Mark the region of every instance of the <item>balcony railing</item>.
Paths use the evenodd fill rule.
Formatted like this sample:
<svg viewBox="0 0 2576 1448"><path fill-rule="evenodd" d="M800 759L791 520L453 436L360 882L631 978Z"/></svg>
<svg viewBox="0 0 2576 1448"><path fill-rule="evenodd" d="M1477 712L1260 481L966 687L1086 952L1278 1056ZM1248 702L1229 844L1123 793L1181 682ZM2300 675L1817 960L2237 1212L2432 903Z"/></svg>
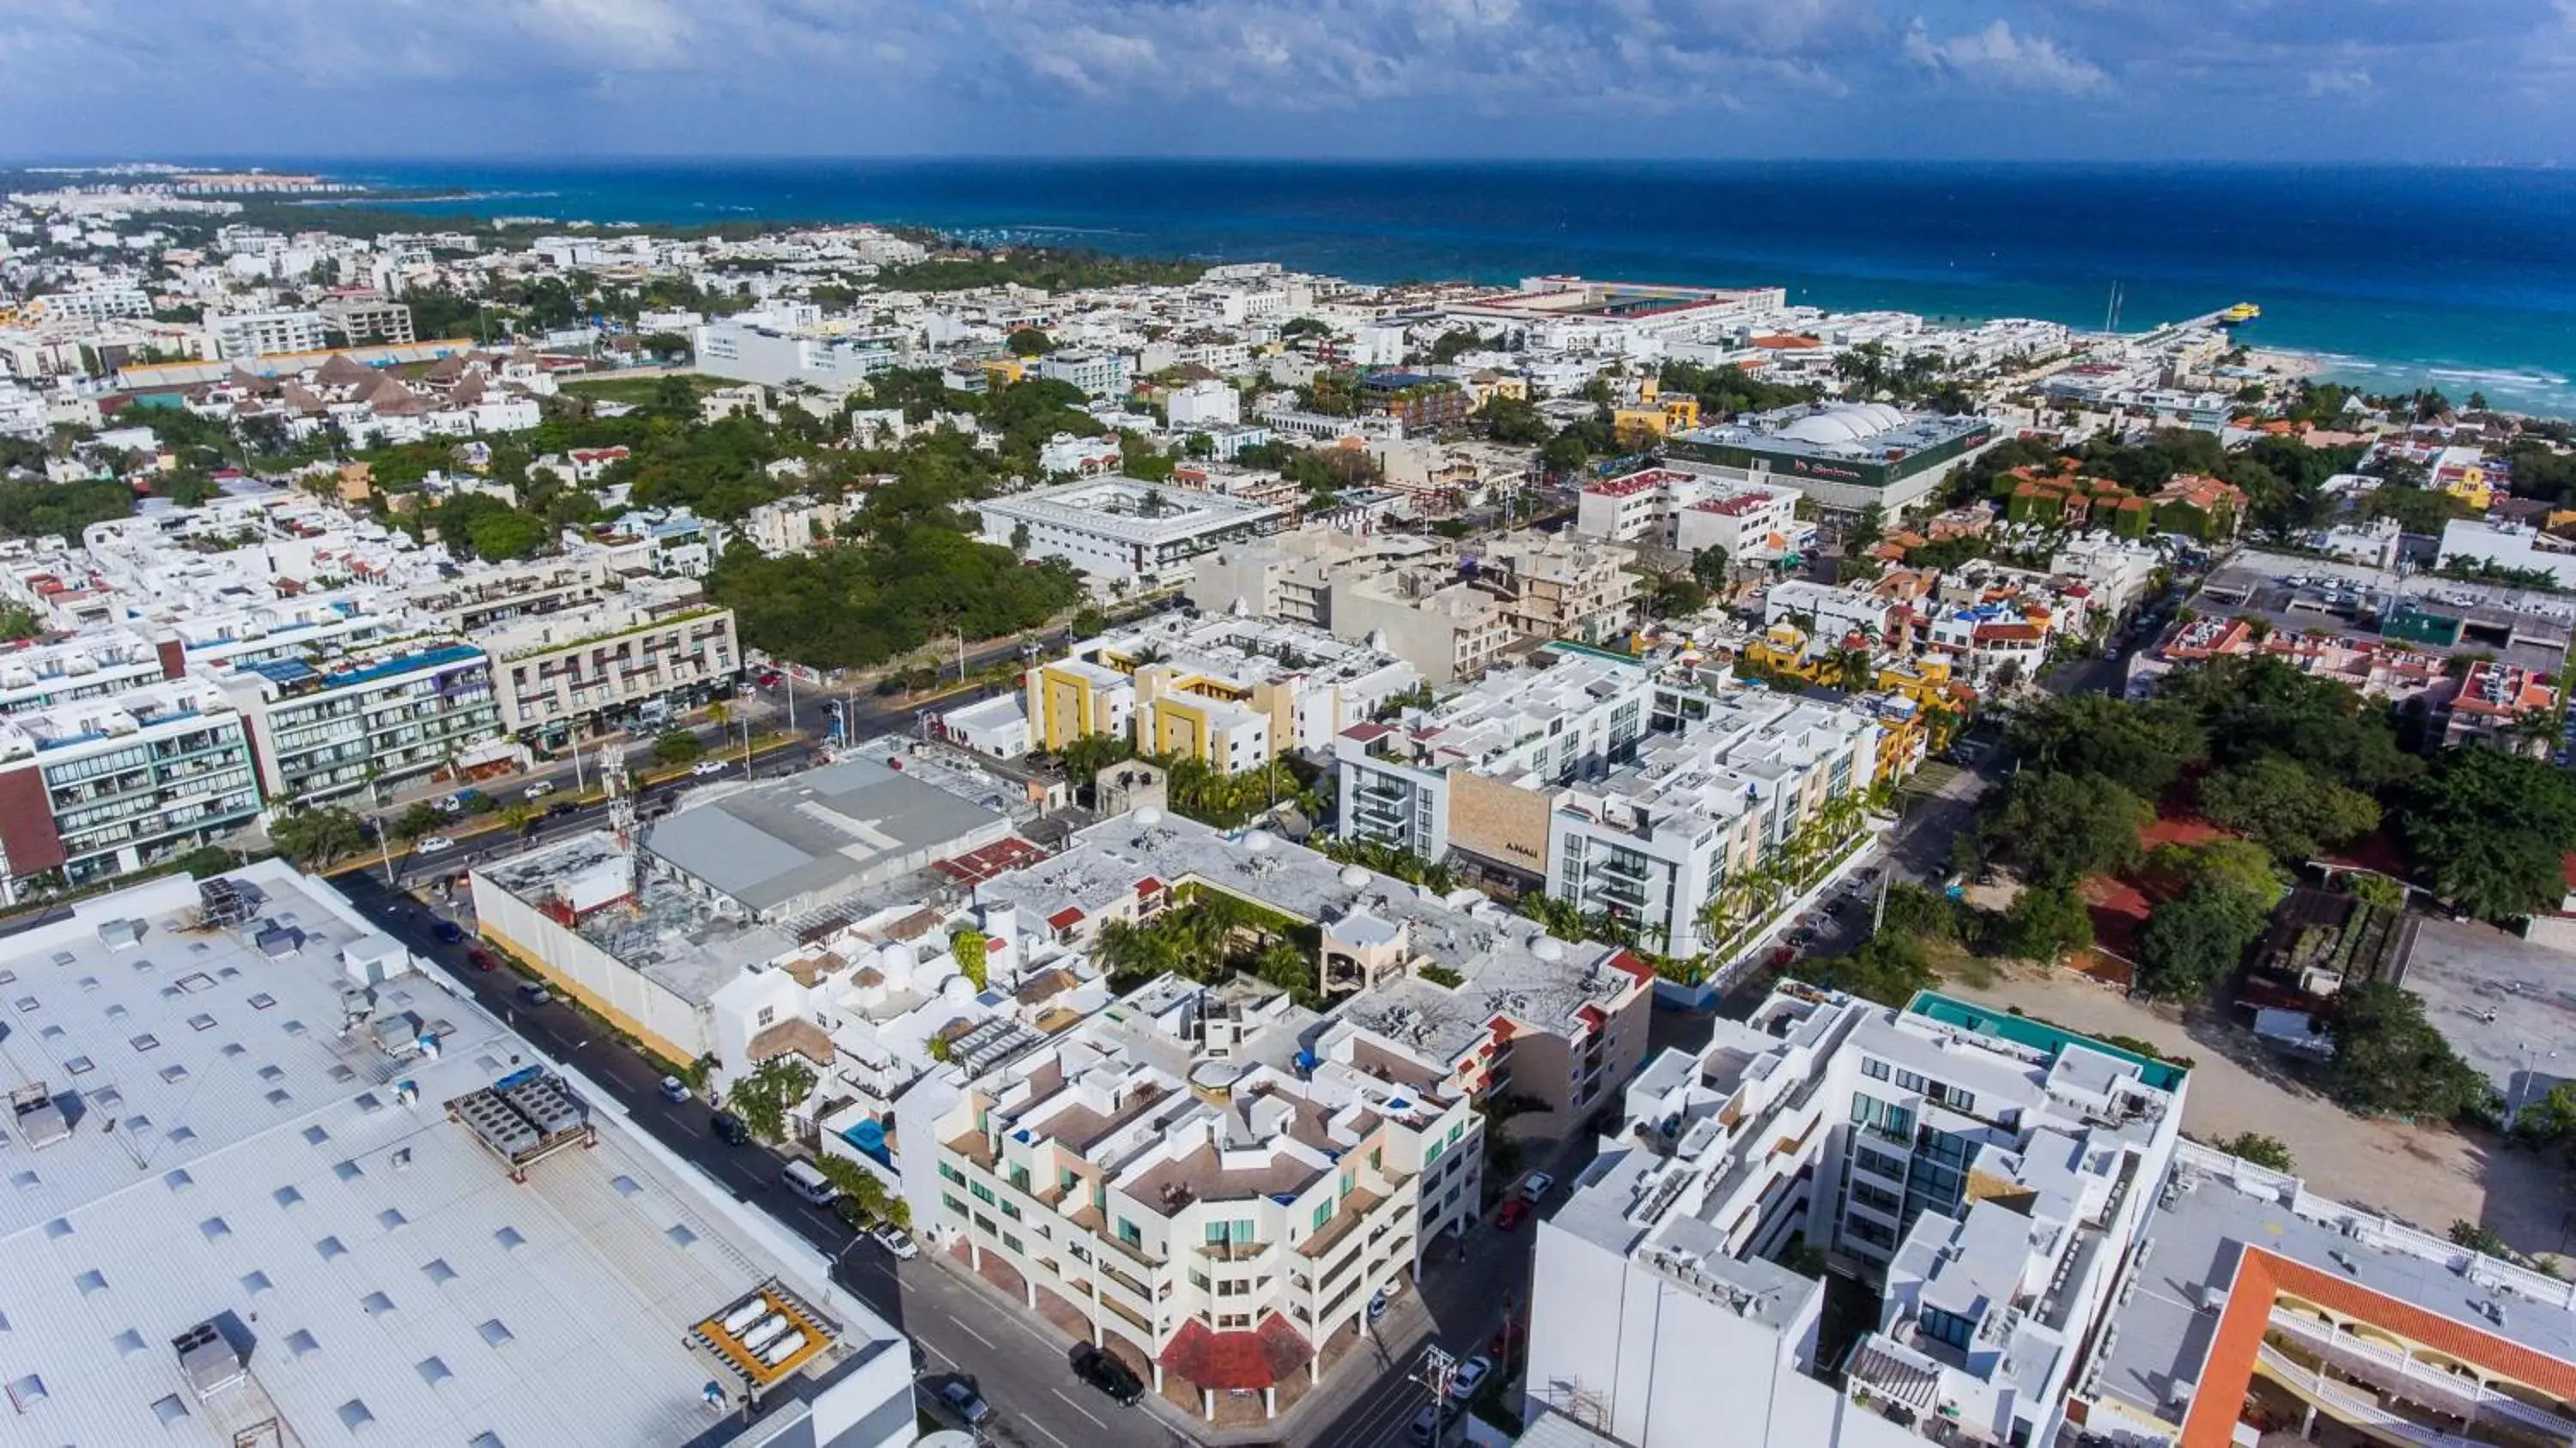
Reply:
<svg viewBox="0 0 2576 1448"><path fill-rule="evenodd" d="M2482 1414L2550 1435L2554 1442L2576 1442L2576 1421L2510 1396L2488 1390L2477 1381L2432 1367L2395 1348L2342 1333L2330 1325L2298 1313L2276 1308L2270 1315L2269 1328L2319 1356L2327 1365L2412 1401L2425 1403L2470 1419Z"/></svg>
<svg viewBox="0 0 2576 1448"><path fill-rule="evenodd" d="M2387 1410L2373 1393L2343 1383L2295 1360L2267 1341L2258 1346L2258 1362L2262 1368L2294 1393L2313 1402L2333 1417L2381 1436L2426 1448L2492 1448L2475 1440L2450 1434Z"/></svg>

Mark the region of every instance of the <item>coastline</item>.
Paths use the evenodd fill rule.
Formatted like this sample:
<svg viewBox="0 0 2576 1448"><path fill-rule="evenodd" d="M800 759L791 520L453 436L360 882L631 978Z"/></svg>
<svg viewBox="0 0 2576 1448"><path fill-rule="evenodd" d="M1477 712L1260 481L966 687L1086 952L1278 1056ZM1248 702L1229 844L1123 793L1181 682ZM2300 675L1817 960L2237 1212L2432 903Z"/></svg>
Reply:
<svg viewBox="0 0 2576 1448"><path fill-rule="evenodd" d="M876 224L950 235L1220 263L1257 259L1373 285L1444 276L1509 286L1524 276L1564 273L1702 285L1784 285L1792 302L1840 313L1890 309L1943 319L2042 318L2097 331L2116 282L2123 332L2249 300L2266 310L2242 341L2285 376L2325 378L2379 393L2483 391L2497 408L2576 417L2566 337L2576 333L2576 259L2557 240L2576 217L2576 180L2445 169L2316 171L2174 167L1711 163L1646 166L1100 160L742 159L455 163L318 161L304 168L373 188L380 208L438 220L483 219L517 199L561 225L602 228ZM2477 231L2427 224L2387 236L2391 217L2463 212L2486 218ZM2364 221L2380 229L2382 244L2363 251L2297 239L2344 235ZM1860 233L1839 222L1858 195L1893 224Z"/></svg>

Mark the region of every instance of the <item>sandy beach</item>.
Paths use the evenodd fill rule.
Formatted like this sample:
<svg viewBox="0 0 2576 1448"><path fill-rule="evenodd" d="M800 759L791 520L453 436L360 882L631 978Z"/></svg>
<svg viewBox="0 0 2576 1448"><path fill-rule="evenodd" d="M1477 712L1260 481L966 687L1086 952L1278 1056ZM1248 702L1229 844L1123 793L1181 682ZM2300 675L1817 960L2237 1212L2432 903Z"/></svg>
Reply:
<svg viewBox="0 0 2576 1448"><path fill-rule="evenodd" d="M2277 350L2256 348L2249 350L2246 365L2257 370L2291 379L2303 379L2317 375L2325 369L2325 360L2310 354Z"/></svg>

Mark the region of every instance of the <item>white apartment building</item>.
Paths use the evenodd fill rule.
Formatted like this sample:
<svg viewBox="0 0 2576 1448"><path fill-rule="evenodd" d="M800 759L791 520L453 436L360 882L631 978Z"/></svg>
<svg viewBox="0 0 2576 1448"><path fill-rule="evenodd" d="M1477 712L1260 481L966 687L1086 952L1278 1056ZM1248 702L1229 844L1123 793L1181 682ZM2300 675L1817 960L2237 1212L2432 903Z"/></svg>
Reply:
<svg viewBox="0 0 2576 1448"><path fill-rule="evenodd" d="M1705 473L1658 467L1587 485L1578 499L1576 532L1609 541L1645 544L1693 553L1712 546L1723 548L1730 560L1741 562L1781 558L1812 544L1814 528L1796 521L1795 506L1802 493L1788 486L1725 479Z"/></svg>
<svg viewBox="0 0 2576 1448"><path fill-rule="evenodd" d="M63 290L30 299L29 309L39 311L47 321L93 325L115 319L149 319L153 311L150 297L141 287L129 285L100 285Z"/></svg>
<svg viewBox="0 0 2576 1448"><path fill-rule="evenodd" d="M1133 360L1121 353L1069 350L1050 353L1037 361L1033 374L1039 378L1068 383L1093 398L1121 397L1127 392Z"/></svg>
<svg viewBox="0 0 2576 1448"><path fill-rule="evenodd" d="M1109 476L1039 488L978 503L983 541L1011 546L1023 559L1061 558L1100 584L1151 584L1185 577L1192 559L1224 543L1277 529L1289 514L1284 505L1248 503L1219 494L1152 485L1122 476Z"/></svg>
<svg viewBox="0 0 2576 1448"><path fill-rule="evenodd" d="M1168 424L1175 430L1202 430L1237 425L1241 420L1241 395L1231 386L1221 381L1203 380L1174 389L1165 399Z"/></svg>
<svg viewBox="0 0 2576 1448"><path fill-rule="evenodd" d="M1712 931L1705 914L1720 901L1728 882L1762 866L1809 823L1832 824L1831 801L1845 800L1843 827L1855 838L1864 824L1858 802L1873 780L1882 730L1867 710L1739 688L1712 697L1705 714L1676 734L1656 734L1639 747L1635 762L1557 793L1547 817L1547 892L1583 910L1634 923L1647 943L1665 954L1692 955L1711 947L1729 931ZM1738 925L1752 922L1755 901L1738 904Z"/></svg>
<svg viewBox="0 0 2576 1448"><path fill-rule="evenodd" d="M358 295L327 297L316 310L327 327L342 334L348 345L389 344L409 344L415 341L413 320L409 306L380 296Z"/></svg>
<svg viewBox="0 0 2576 1448"><path fill-rule="evenodd" d="M2058 550L2049 563L2050 573L2082 581L2091 590L2092 604L2114 618L2123 617L2146 600L2155 575L2165 565L2162 553L2151 544L2123 539L2096 531L2070 540Z"/></svg>
<svg viewBox="0 0 2576 1448"><path fill-rule="evenodd" d="M1255 830L1228 833L1145 806L1083 830L1063 852L976 885L978 906L1005 905L1066 948L1089 951L1112 921L1137 925L1208 890L1234 896L1315 931L1317 983L1330 1024L1306 1044L1318 1058L1362 1057L1440 1094L1476 1097L1507 1090L1531 1098L1536 1108L1512 1118L1516 1138L1558 1139L1578 1129L1644 1058L1654 982L1652 970L1628 952L1602 943L1563 941L1469 889L1445 898ZM1481 1208L1474 1191L1444 1180L1437 1198L1424 1197L1425 1236L1472 1223Z"/></svg>
<svg viewBox="0 0 2576 1448"><path fill-rule="evenodd" d="M1421 1192L1444 1156L1472 1157L1481 1144L1467 1099L1424 1077L1375 1072L1376 1054L1321 1058L1299 1044L1319 1019L1272 989L1245 981L1212 988L1169 976L1150 982L1067 1032L972 1076L936 1127L932 1210L914 1219L942 1242L963 1241L978 1272L996 1255L1016 1273L1034 1313L1044 1292L1082 1316L1094 1342L1148 1368L1156 1387L1242 1342L1295 1343L1312 1382L1330 1337L1363 1332L1372 1297L1418 1272L1423 1241ZM1215 1417L1218 1386L1199 1384L1203 1413ZM1267 1406L1276 1407L1277 1380L1261 1385Z"/></svg>
<svg viewBox="0 0 2576 1448"><path fill-rule="evenodd" d="M300 310L247 313L220 313L207 316L205 324L221 359L228 360L324 350L328 344L325 318L317 311Z"/></svg>
<svg viewBox="0 0 2576 1448"><path fill-rule="evenodd" d="M1764 596L1764 626L1794 623L1818 639L1837 640L1855 632L1879 641L1895 641L1910 614L1904 603L1880 594L1868 583L1829 584L1803 579L1791 579L1770 585Z"/></svg>
<svg viewBox="0 0 2576 1448"><path fill-rule="evenodd" d="M159 864L255 819L262 804L243 718L222 692L202 680L181 678L135 685L104 696L62 698L0 717L0 904L17 905L38 880L75 888Z"/></svg>
<svg viewBox="0 0 2576 1448"><path fill-rule="evenodd" d="M478 763L500 744L501 716L494 695L492 662L481 647L433 634L371 643L326 657L287 656L237 660L213 676L248 721L261 775L269 793L312 803L345 796L373 785L381 791L455 762Z"/></svg>
<svg viewBox="0 0 2576 1448"><path fill-rule="evenodd" d="M845 392L868 378L904 364L905 350L900 336L828 331L803 314L811 309L777 308L709 321L692 329L694 367L706 375L776 387L799 382L830 392Z"/></svg>
<svg viewBox="0 0 2576 1448"><path fill-rule="evenodd" d="M144 684L181 676L186 662L182 649L161 644L132 627L106 626L47 643L37 643L0 653L0 715L16 714L80 700L115 695Z"/></svg>
<svg viewBox="0 0 2576 1448"><path fill-rule="evenodd" d="M1718 1019L1706 1048L1665 1050L1626 1089L1627 1129L1583 1172L1564 1206L1540 1224L1524 1413L1630 1448L1699 1448L1723 1421L1725 1443L1789 1448L1898 1448L1913 1442L2056 1445L2088 1358L2104 1345L2178 1145L2186 1071L2049 1025L1925 993L1899 1010L1790 982L1741 1023ZM1876 1325L1835 1362L1819 1359L1818 1336L1826 1286L1778 1260L1797 1243L1824 1253L1831 1270L1879 1291Z"/></svg>
<svg viewBox="0 0 2576 1448"><path fill-rule="evenodd" d="M1530 667L1494 671L1459 695L1392 723L1356 724L1334 740L1340 833L1437 861L1462 852L1475 864L1535 882L1547 877L1550 795L1578 778L1600 777L1631 758L1649 730L1656 687L1653 671L1634 659L1558 644L1537 652Z"/></svg>

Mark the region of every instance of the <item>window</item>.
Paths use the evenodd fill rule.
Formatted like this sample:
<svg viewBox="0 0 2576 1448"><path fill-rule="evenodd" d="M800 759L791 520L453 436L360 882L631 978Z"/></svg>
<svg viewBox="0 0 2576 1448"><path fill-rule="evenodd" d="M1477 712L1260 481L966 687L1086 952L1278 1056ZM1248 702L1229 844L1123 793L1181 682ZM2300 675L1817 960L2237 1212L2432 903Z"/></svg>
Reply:
<svg viewBox="0 0 2576 1448"><path fill-rule="evenodd" d="M1335 1202L1328 1200L1317 1205L1313 1219L1313 1230L1320 1232L1332 1216Z"/></svg>
<svg viewBox="0 0 2576 1448"><path fill-rule="evenodd" d="M767 1027L773 1024L775 1019L775 1010L774 1006L765 1005L759 1008L756 1017L756 1024L761 1027Z"/></svg>
<svg viewBox="0 0 2576 1448"><path fill-rule="evenodd" d="M1976 1324L1972 1319L1926 1305L1922 1310L1917 1324L1918 1330L1937 1341L1965 1350L1975 1335Z"/></svg>
<svg viewBox="0 0 2576 1448"><path fill-rule="evenodd" d="M1856 1150L1856 1161L1864 1170L1888 1179L1902 1181L1907 1173L1907 1165L1903 1158L1862 1146Z"/></svg>
<svg viewBox="0 0 2576 1448"><path fill-rule="evenodd" d="M943 1209L952 1215L962 1219L967 1215L967 1208L963 1202L951 1195L943 1193L941 1199Z"/></svg>
<svg viewBox="0 0 2576 1448"><path fill-rule="evenodd" d="M969 1188L970 1192L977 1200L987 1204L995 1204L996 1196L991 1188L981 1183L970 1183Z"/></svg>
<svg viewBox="0 0 2576 1448"><path fill-rule="evenodd" d="M1870 1079L1884 1081L1890 1079L1891 1069L1887 1062L1873 1058L1864 1058L1861 1074Z"/></svg>
<svg viewBox="0 0 2576 1448"><path fill-rule="evenodd" d="M1926 1078L1912 1071L1900 1070L1895 1073L1895 1085L1901 1090L1921 1094L1927 1086Z"/></svg>
<svg viewBox="0 0 2576 1448"><path fill-rule="evenodd" d="M1851 1186L1851 1198L1856 1203L1892 1217L1898 1215L1902 1205L1901 1198L1895 1193L1865 1181L1856 1180Z"/></svg>
<svg viewBox="0 0 2576 1448"><path fill-rule="evenodd" d="M1122 1217L1116 1221L1116 1233L1119 1240L1131 1247L1141 1247L1141 1233L1132 1221Z"/></svg>
<svg viewBox="0 0 2576 1448"><path fill-rule="evenodd" d="M953 1183L963 1184L965 1180L962 1172L953 1164L943 1160L938 1163L938 1173L941 1178Z"/></svg>
<svg viewBox="0 0 2576 1448"><path fill-rule="evenodd" d="M1012 1188L1026 1193L1030 1188L1030 1174L1025 1166L1013 1165L1008 1168L1007 1177Z"/></svg>

